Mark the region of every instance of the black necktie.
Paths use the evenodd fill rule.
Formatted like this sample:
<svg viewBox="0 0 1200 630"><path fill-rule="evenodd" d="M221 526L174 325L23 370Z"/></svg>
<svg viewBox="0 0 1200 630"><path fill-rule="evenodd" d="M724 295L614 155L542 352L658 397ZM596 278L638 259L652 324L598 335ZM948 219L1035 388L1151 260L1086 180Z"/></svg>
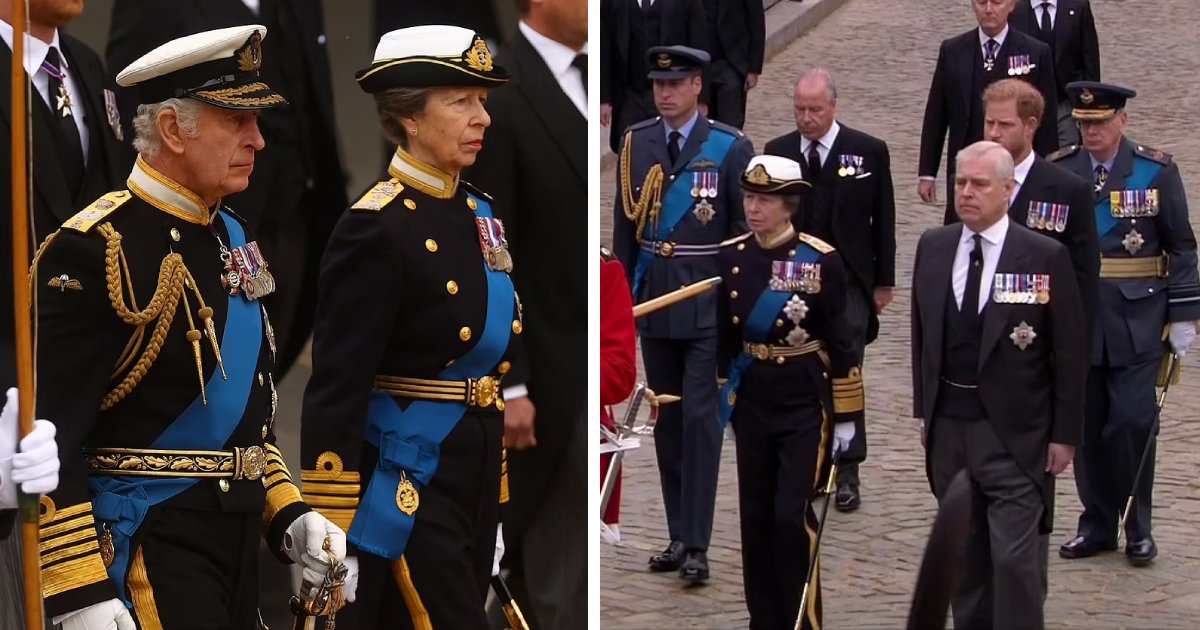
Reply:
<svg viewBox="0 0 1200 630"><path fill-rule="evenodd" d="M63 80L63 72L58 49L50 47L41 68L48 76L48 92L51 108L51 115L55 120L57 146L60 166L71 190L73 201L83 178L84 168L84 159L81 140L75 117L75 107L82 107L82 103L76 104L72 103Z"/></svg>
<svg viewBox="0 0 1200 630"><path fill-rule="evenodd" d="M648 11L650 8L652 3L651 0L641 0L641 7L643 11Z"/></svg>
<svg viewBox="0 0 1200 630"><path fill-rule="evenodd" d="M972 236L974 242L969 257L969 266L966 286L960 310L969 321L977 321L979 317L979 311L978 307L983 267L982 239L979 233Z"/></svg>
<svg viewBox="0 0 1200 630"><path fill-rule="evenodd" d="M587 54L581 53L576 55L571 65L579 70L581 79L585 94L587 94L588 86Z"/></svg>
<svg viewBox="0 0 1200 630"><path fill-rule="evenodd" d="M818 181L820 177L821 162L818 149L819 143L814 141L809 144L809 150L807 154L807 166L810 184Z"/></svg>
<svg viewBox="0 0 1200 630"><path fill-rule="evenodd" d="M668 147L667 145L668 154L673 166L678 159L680 152L679 141L682 136L680 132L672 130L668 135Z"/></svg>
<svg viewBox="0 0 1200 630"><path fill-rule="evenodd" d="M1095 168L1095 192L1098 193L1103 189L1107 181L1108 171L1104 165L1097 165Z"/></svg>
<svg viewBox="0 0 1200 630"><path fill-rule="evenodd" d="M1050 10L1051 5L1050 2L1044 1L1040 4L1042 11L1040 23L1040 27L1044 41L1050 44L1053 40L1053 30L1051 21Z"/></svg>
<svg viewBox="0 0 1200 630"><path fill-rule="evenodd" d="M995 58L999 45L995 40L989 38L985 43L985 68L990 72L994 66Z"/></svg>

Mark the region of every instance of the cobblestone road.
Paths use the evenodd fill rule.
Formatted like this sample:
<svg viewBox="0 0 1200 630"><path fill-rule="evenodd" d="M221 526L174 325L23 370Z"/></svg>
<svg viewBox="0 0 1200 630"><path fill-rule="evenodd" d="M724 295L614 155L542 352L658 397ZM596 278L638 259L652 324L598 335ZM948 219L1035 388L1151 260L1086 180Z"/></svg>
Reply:
<svg viewBox="0 0 1200 630"><path fill-rule="evenodd" d="M792 129L791 84L798 68L813 63L827 66L839 83L839 119L889 142L897 195L898 283L907 285L916 239L923 230L940 222L942 210L916 202L915 180L921 116L939 41L974 26L968 3L921 0L853 0L771 60L750 99L747 132L760 150L767 140ZM935 504L925 483L919 438L911 420L907 287L902 285L882 321L882 337L868 349L866 373L871 456L862 468L864 500L861 510L848 516L832 510L822 549L826 625L831 628L902 628ZM1200 623L1200 553L1195 533L1200 520L1200 427L1200 389L1194 385L1195 360L1188 357L1185 386L1172 392L1164 414L1155 499L1155 533L1161 553L1151 569L1133 570L1118 553L1070 563L1051 553L1048 627L1113 628L1196 628ZM627 462L620 546L601 546L602 623L605 628L745 627L747 620L742 597L734 456L731 439L725 443L710 560L714 577L707 587L685 589L674 576L646 572L646 558L664 545L665 527L651 440L632 453ZM1194 89L1200 54L1193 32L1200 14L1197 0L1092 0L1101 38L1104 79L1134 85L1141 95L1130 103L1130 137L1176 155L1193 204L1200 200L1200 139L1193 128L1200 117L1200 93ZM1069 470L1058 485L1058 508L1052 549L1072 535L1080 509ZM602 242L610 242L613 171L603 172Z"/></svg>

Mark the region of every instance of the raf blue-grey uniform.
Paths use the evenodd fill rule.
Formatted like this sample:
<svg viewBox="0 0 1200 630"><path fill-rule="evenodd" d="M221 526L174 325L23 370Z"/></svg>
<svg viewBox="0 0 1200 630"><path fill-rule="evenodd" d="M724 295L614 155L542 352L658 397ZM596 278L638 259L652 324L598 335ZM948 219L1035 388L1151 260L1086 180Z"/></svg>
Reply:
<svg viewBox="0 0 1200 630"><path fill-rule="evenodd" d="M1167 349L1164 332L1170 323L1200 320L1200 285L1198 281L1196 242L1188 218L1188 207L1177 164L1166 153L1123 138L1116 155L1102 163L1080 146L1070 146L1049 158L1095 184L1101 260L1099 298L1087 390L1083 443L1075 458L1077 489L1085 509L1078 522L1077 538L1065 544L1060 552L1065 557L1082 557L1104 549L1116 549L1118 524L1146 443L1157 434L1155 386ZM1132 560L1149 562L1156 552L1151 535L1151 504L1156 446L1151 445L1125 530ZM1136 93L1129 89L1097 83L1079 81L1068 86L1077 120L1101 120L1122 110L1125 100Z"/></svg>
<svg viewBox="0 0 1200 630"><path fill-rule="evenodd" d="M721 241L747 231L738 180L753 154L752 142L737 129L696 115L690 127L682 126L678 156L672 161L668 145L672 130L660 116L631 126L622 140L612 248L628 273L636 304L719 274L716 257ZM661 406L655 430L655 445L672 548L681 543L686 552L706 552L710 540L722 435L718 422L716 378L717 324L717 296L712 291L643 317L638 322L648 385L657 394L680 395L681 401ZM638 201L646 193L647 174L658 164L663 169L661 217L670 213L673 186L682 186L687 211L664 239L654 220L647 220L641 235L635 222L627 217L626 196ZM693 77L707 59L703 52L675 46L650 48L651 79ZM720 160L706 159L711 143L729 146ZM699 197L699 189L707 185L717 188L715 197ZM659 570L675 568L669 562Z"/></svg>

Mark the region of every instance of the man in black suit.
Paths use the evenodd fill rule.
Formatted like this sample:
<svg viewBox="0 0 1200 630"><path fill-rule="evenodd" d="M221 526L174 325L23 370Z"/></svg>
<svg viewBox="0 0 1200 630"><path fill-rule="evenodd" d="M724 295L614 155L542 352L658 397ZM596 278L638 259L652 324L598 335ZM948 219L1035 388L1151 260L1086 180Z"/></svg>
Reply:
<svg viewBox="0 0 1200 630"><path fill-rule="evenodd" d="M988 84L1007 77L1019 77L1038 87L1051 112L1057 109L1056 87L1050 48L1033 37L1009 28L1006 21L1014 0L971 0L979 27L942 42L926 105L920 143L918 194L923 202L937 203L935 182L938 171L942 148L948 132L945 225L955 222L953 190L955 155L963 147L983 138L983 116L981 96ZM1059 148L1054 122L1047 117L1041 124L1035 137L1034 148L1039 155L1045 155Z"/></svg>
<svg viewBox="0 0 1200 630"><path fill-rule="evenodd" d="M892 301L894 284L895 214L889 152L885 142L836 122L837 89L828 71L817 68L802 74L795 87L795 116L798 130L768 141L764 152L791 158L806 165L804 170L813 188L805 198L805 212L797 214L797 229L832 243L841 254L850 272L846 310L858 364L861 369L865 346L876 338L878 331L878 315ZM858 467L867 455L865 424L859 419L849 450L841 455L836 502L838 510L850 511L858 508L860 503Z"/></svg>
<svg viewBox="0 0 1200 630"><path fill-rule="evenodd" d="M664 45L682 45L708 52L713 49L708 34L706 18L701 0L601 0L600 28L601 32L601 125L610 125L610 145L614 152L618 151L621 137L629 126L657 115L650 83L646 76L649 69L645 53L650 47ZM706 115L706 93L700 97L702 115Z"/></svg>
<svg viewBox="0 0 1200 630"><path fill-rule="evenodd" d="M327 54L321 0L187 0L165 3L154 0L115 0L107 51L109 68L121 69L155 47L177 37L208 30L251 23L263 24L271 35L263 40L263 78L288 100L289 106L264 112L259 122L267 147L257 154L249 188L225 201L246 220L259 239L278 286L266 302L279 346L276 377L284 376L303 348L311 332L316 302L316 278L319 260L336 219L348 204L335 127L330 69ZM125 126L136 112L132 96L125 90L118 92Z"/></svg>
<svg viewBox="0 0 1200 630"><path fill-rule="evenodd" d="M587 355L587 285L578 274L589 265L587 195L587 72L588 25L586 0L518 0L522 15L517 34L499 51L498 60L510 73L510 82L493 90L487 104L492 123L475 164L463 176L494 196L494 214L502 220L514 260L513 281L524 305L526 361L514 364L504 381L509 507L504 519L505 557L510 587L538 628L578 628L587 626L587 534L590 521L586 498L588 447L592 435L587 424L587 364L579 359Z"/></svg>
<svg viewBox="0 0 1200 630"><path fill-rule="evenodd" d="M1088 0L1016 0L1016 4L1008 19L1009 25L1015 29L1036 37L1050 46L1054 56L1058 106L1056 111L1047 111L1047 116L1056 116L1060 147L1080 143L1079 131L1072 117L1065 85L1075 81L1101 81L1099 45L1094 17Z"/></svg>
<svg viewBox="0 0 1200 630"><path fill-rule="evenodd" d="M1040 535L1048 532L1052 521L1054 478L1070 464L1081 431L1087 356L1086 330L1078 322L1085 316L1067 250L1059 242L1013 224L1007 214L1014 185L1012 156L1000 145L985 141L965 147L956 158L956 208L963 223L928 230L919 241L914 263L912 297L912 348L914 416L920 419L928 474L934 494L942 500L954 475L965 467L972 481L973 506L965 576L952 602L955 628L1043 628L1045 549Z"/></svg>
<svg viewBox="0 0 1200 630"><path fill-rule="evenodd" d="M1015 164L1015 188L1008 214L1012 221L1055 239L1068 248L1086 314L1095 313L1098 297L1100 253L1090 184L1075 174L1037 155L1032 148L1033 137L1044 115L1044 102L1039 92L1027 83L1016 79L1006 79L988 86L983 95L985 114L985 139L1001 144L1008 150ZM1090 328L1091 320L1085 319L1084 324Z"/></svg>
<svg viewBox="0 0 1200 630"><path fill-rule="evenodd" d="M737 128L744 127L747 92L756 86L764 64L765 32L764 4L762 0L703 0L704 11L708 28L708 37L713 46L710 52L712 60L705 73L709 85L709 117Z"/></svg>

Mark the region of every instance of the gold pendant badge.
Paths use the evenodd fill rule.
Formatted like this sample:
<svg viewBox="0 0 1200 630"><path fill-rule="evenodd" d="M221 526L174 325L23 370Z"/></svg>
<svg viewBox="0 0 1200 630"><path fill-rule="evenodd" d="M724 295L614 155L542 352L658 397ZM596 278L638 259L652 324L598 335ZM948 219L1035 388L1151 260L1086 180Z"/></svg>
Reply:
<svg viewBox="0 0 1200 630"><path fill-rule="evenodd" d="M396 495L396 502L399 509L407 515L412 516L419 506L419 495L416 488L403 472L402 472Z"/></svg>
<svg viewBox="0 0 1200 630"><path fill-rule="evenodd" d="M99 542L99 549L102 561L106 568L110 567L115 558L115 548L113 538L111 532L111 525L104 524L102 533Z"/></svg>

